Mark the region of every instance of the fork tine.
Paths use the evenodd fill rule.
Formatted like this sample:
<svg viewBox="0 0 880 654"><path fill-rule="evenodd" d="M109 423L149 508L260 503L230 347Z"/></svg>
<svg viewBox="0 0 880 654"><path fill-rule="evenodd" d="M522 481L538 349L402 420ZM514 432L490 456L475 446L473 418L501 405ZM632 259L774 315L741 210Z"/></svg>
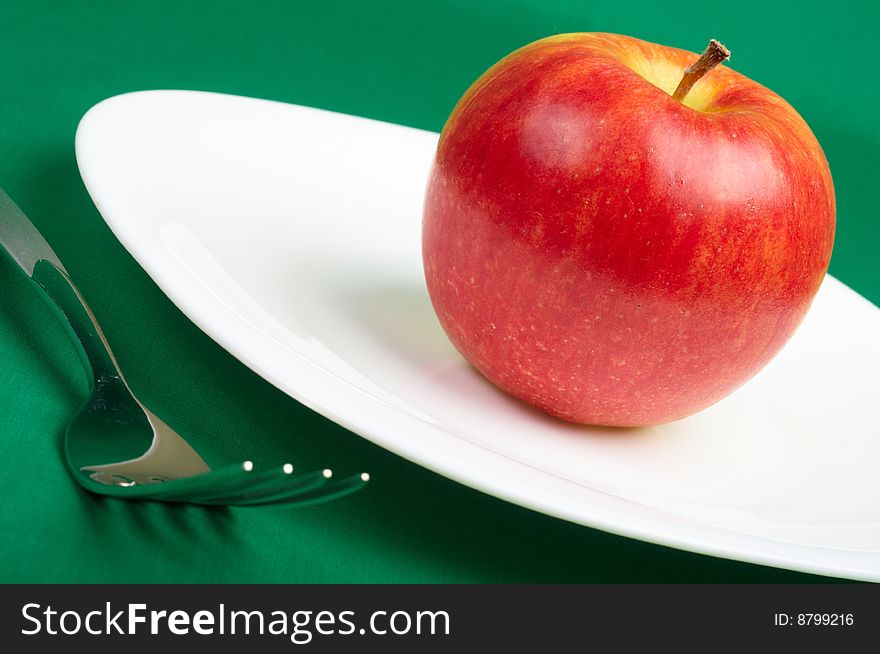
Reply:
<svg viewBox="0 0 880 654"><path fill-rule="evenodd" d="M298 497L291 497L277 502L277 504L297 507L323 503L343 497L358 491L366 486L370 478L367 473L360 473L341 479Z"/></svg>
<svg viewBox="0 0 880 654"><path fill-rule="evenodd" d="M229 465L198 477L166 482L156 487L155 492L145 498L167 501L187 502L194 495L231 485L235 485L251 477L253 465L249 460L242 463ZM192 484L186 483L190 479L194 480Z"/></svg>
<svg viewBox="0 0 880 654"><path fill-rule="evenodd" d="M295 478L291 477L289 473L285 474L279 474L276 468L274 478L253 488L243 487L237 490L208 498L200 498L194 501L203 504L223 504L235 506L247 506L265 503L269 499L282 495L297 494L305 493L326 483L329 478L329 470L314 472Z"/></svg>
<svg viewBox="0 0 880 654"><path fill-rule="evenodd" d="M322 484L314 488L306 490L291 489L285 492L279 493L273 497L264 498L259 502L237 503L233 505L244 507L274 505L299 506L310 505L332 500L355 492L363 488L369 480L369 474L361 473L332 482Z"/></svg>
<svg viewBox="0 0 880 654"><path fill-rule="evenodd" d="M173 500L191 493L240 476L244 474L243 464L233 464L199 475L177 479L171 479L161 483L138 485L126 488L125 496L131 498L165 500ZM76 479L90 490L102 494L106 492L105 485L84 477Z"/></svg>
<svg viewBox="0 0 880 654"><path fill-rule="evenodd" d="M188 494L184 499L188 502L201 504L211 502L225 503L229 498L237 498L266 493L273 493L290 483L293 467L288 463L283 466L239 476L217 485L212 485L199 492Z"/></svg>

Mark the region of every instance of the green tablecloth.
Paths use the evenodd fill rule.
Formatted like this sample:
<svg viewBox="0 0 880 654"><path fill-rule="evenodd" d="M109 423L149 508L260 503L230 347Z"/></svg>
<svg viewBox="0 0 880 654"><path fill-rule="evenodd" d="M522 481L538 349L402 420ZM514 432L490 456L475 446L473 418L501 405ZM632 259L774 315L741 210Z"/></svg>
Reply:
<svg viewBox="0 0 880 654"><path fill-rule="evenodd" d="M431 0L427 2L192 2L156 0L146 3L0 3L0 182L44 233L92 304L132 384L150 407L193 439L209 461L224 462L250 456L259 464L291 460L301 469L330 465L342 471L371 470L376 482L365 492L332 504L297 510L218 510L103 500L80 491L63 468L59 452L64 425L86 396L86 382L76 355L47 306L5 259L0 262L0 461L4 470L0 503L0 582L342 582L729 581L804 581L810 576L686 553L622 538L543 516L465 488L386 452L305 408L249 371L198 330L166 298L112 236L84 190L74 159L74 133L79 118L93 103L125 91L160 88L211 90L310 105L438 131L457 98L480 72L509 51L539 37L563 31L612 31L699 51L712 36L732 47L732 66L779 92L803 114L827 151L838 191L838 234L831 271L875 303L880 302L877 256L880 228L873 199L880 140L874 33L880 19L877 3L641 2Z"/></svg>

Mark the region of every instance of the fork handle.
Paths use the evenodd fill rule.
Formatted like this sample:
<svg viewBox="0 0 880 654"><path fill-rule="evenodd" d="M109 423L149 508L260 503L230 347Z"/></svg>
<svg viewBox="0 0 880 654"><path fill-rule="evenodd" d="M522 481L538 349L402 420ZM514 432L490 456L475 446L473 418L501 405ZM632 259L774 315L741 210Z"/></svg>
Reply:
<svg viewBox="0 0 880 654"><path fill-rule="evenodd" d="M31 279L48 297L64 318L74 341L80 346L80 353L84 362L92 371L91 385L93 389L96 382L115 380L124 381L115 358L105 337L92 312L81 294L67 274L50 261L43 259L35 263Z"/></svg>

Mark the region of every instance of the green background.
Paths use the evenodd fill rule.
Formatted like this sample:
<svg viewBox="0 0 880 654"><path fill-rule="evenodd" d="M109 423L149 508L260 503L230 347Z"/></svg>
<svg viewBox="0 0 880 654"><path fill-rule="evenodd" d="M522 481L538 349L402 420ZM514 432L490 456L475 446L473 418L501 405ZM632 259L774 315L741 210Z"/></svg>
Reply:
<svg viewBox="0 0 880 654"><path fill-rule="evenodd" d="M543 516L465 488L378 448L298 404L245 368L193 326L166 298L112 236L84 190L75 163L73 141L77 121L90 106L111 95L139 89L170 88L211 90L310 105L438 131L458 97L478 74L508 52L539 37L565 31L611 31L698 51L714 36L733 49L732 67L779 92L802 113L828 154L838 193L838 234L830 271L876 303L880 302L880 275L876 261L880 229L869 188L876 183L880 138L876 111L880 105L872 30L880 23L879 3L743 2L590 2L586 0L374 2L102 2L14 3L0 1L0 183L47 237L93 307L131 383L146 404L192 440L211 463L253 458L258 464L292 460L301 470L329 466L342 471L370 470L375 481L367 491L332 504L302 509L228 510L106 500L81 492L62 467L60 449L64 425L85 398L87 385L77 357L51 311L5 258L0 261L0 461L4 470L0 517L0 582L283 582L802 581L822 578L701 556L625 539Z"/></svg>

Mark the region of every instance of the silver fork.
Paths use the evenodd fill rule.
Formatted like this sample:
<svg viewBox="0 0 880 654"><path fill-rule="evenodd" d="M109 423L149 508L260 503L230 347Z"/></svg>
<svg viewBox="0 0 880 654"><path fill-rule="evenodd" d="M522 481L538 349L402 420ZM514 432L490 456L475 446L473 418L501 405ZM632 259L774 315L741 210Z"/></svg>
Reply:
<svg viewBox="0 0 880 654"><path fill-rule="evenodd" d="M65 461L70 473L81 486L93 493L127 499L157 500L211 505L256 506L284 504L310 504L340 497L361 489L370 478L366 472L333 481L330 469L294 476L290 463L257 472L250 461L212 469L184 439L148 409L135 397L124 378L96 319L54 252L36 228L7 195L0 188L0 246L49 299L63 318L90 374L90 397L67 426L64 442Z"/></svg>

